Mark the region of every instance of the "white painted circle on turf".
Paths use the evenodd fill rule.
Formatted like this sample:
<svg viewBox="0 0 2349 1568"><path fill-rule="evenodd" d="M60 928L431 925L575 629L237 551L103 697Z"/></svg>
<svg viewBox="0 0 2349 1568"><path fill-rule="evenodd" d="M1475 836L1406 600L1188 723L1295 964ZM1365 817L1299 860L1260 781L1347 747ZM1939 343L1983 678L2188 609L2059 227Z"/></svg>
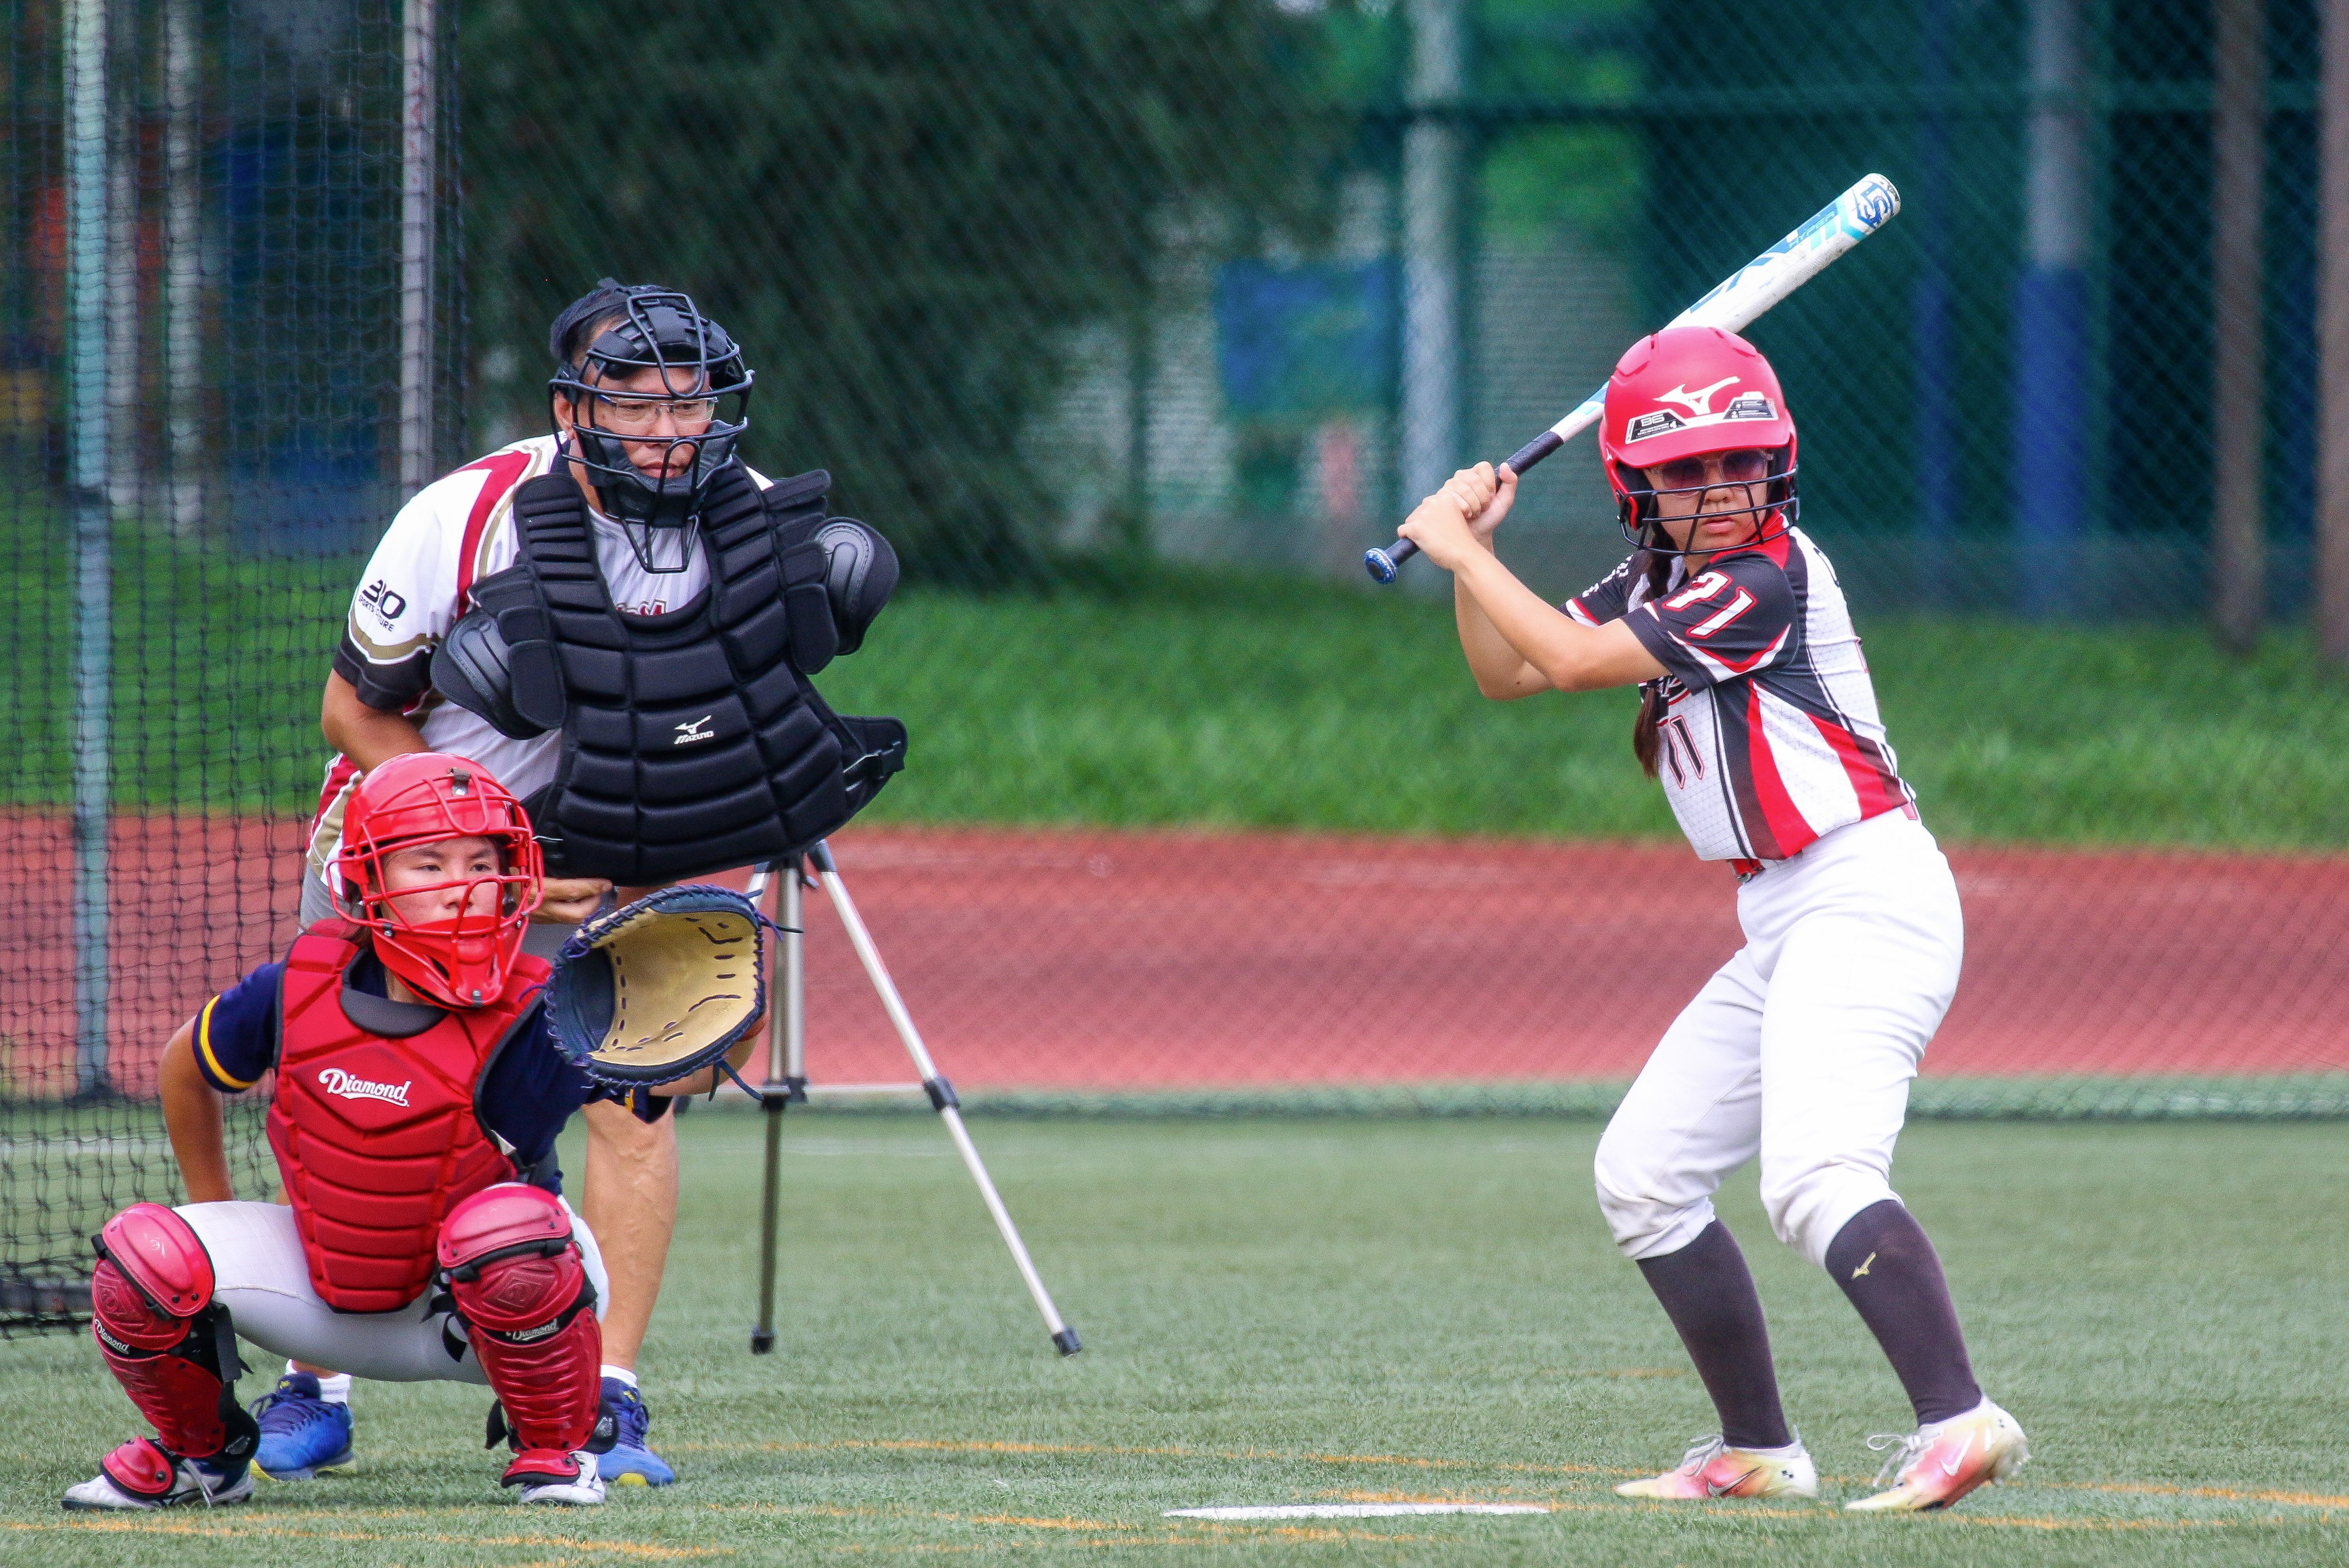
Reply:
<svg viewBox="0 0 2349 1568"><path fill-rule="evenodd" d="M1320 1518L1363 1518L1454 1514L1541 1514L1552 1511L1547 1506L1534 1504L1454 1502L1396 1502L1389 1503L1341 1503L1211 1507L1167 1511L1164 1517L1228 1521Z"/></svg>

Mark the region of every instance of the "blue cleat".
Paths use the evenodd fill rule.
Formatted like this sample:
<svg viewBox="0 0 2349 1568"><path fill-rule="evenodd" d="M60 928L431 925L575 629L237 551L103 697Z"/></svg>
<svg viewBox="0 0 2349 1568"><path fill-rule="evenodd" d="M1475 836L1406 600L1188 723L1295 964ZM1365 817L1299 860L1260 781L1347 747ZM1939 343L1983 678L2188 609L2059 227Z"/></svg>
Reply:
<svg viewBox="0 0 2349 1568"><path fill-rule="evenodd" d="M650 1417L638 1390L616 1378L605 1377L601 1383L601 1406L596 1435L600 1439L607 1431L613 1436L612 1447L597 1454L598 1471L608 1484L665 1486L676 1481L675 1470L646 1445Z"/></svg>
<svg viewBox="0 0 2349 1568"><path fill-rule="evenodd" d="M357 1468L352 1446L353 1418L347 1405L323 1400L317 1377L308 1373L289 1373L282 1377L271 1393L254 1402L251 1408L257 1419L261 1437L251 1467L259 1473L280 1481L307 1480L322 1474L346 1473Z"/></svg>

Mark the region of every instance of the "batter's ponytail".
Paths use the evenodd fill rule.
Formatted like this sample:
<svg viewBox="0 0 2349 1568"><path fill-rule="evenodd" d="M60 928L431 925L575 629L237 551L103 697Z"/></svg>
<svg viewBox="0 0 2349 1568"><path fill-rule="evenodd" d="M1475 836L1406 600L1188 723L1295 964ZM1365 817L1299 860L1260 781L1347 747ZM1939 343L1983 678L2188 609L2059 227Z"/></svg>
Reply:
<svg viewBox="0 0 2349 1568"><path fill-rule="evenodd" d="M1640 684L1640 704L1632 733L1632 748L1635 758L1645 774L1651 779L1660 777L1661 727L1667 711L1661 679ZM1673 556L1643 550L1632 558L1632 575L1645 577L1649 599L1660 598L1668 588Z"/></svg>

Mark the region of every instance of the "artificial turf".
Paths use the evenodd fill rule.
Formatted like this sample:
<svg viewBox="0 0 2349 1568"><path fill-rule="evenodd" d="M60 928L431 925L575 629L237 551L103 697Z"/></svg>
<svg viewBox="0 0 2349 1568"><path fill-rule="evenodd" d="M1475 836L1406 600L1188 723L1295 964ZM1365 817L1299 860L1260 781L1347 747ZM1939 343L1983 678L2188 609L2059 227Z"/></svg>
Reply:
<svg viewBox="0 0 2349 1568"><path fill-rule="evenodd" d="M2337 1125L1917 1125L1905 1138L1895 1180L1943 1249L1984 1384L2027 1425L2038 1457L2022 1479L1935 1517L1858 1518L1837 1511L1874 1469L1862 1439L1908 1422L1897 1386L1831 1283L1769 1241L1746 1177L1723 1197L1770 1306L1789 1407L1828 1479L1819 1503L1634 1504L1610 1495L1616 1479L1668 1465L1711 1418L1665 1323L1603 1233L1588 1191L1593 1122L1559 1120L978 1120L974 1129L1087 1351L1055 1358L940 1130L926 1119L794 1113L787 1133L786 1326L775 1356L745 1354L756 1243L757 1118L703 1109L684 1122L688 1205L645 1368L657 1444L685 1478L674 1490L621 1491L601 1511L530 1513L499 1501L479 1437L486 1395L470 1387L360 1386L357 1476L264 1488L252 1507L129 1519L65 1517L54 1501L134 1420L79 1337L0 1346L0 1377L19 1436L0 1449L0 1562L52 1564L484 1565L769 1563L823 1559L1831 1564L2340 1563L2349 1553L2349 1167ZM1172 1507L1356 1498L1522 1500L1554 1505L1541 1516L1206 1524L1162 1519Z"/></svg>

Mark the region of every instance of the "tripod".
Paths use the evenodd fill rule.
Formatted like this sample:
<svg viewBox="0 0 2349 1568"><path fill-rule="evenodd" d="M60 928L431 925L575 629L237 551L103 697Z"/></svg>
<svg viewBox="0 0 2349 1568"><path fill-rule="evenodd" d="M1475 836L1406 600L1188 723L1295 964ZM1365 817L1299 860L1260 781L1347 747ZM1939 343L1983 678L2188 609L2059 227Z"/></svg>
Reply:
<svg viewBox="0 0 2349 1568"><path fill-rule="evenodd" d="M823 841L819 840L805 854L772 862L755 871L747 892L755 906L773 874L781 872L776 924L781 934L777 979L769 993L767 1069L758 1095L764 1115L765 1140L759 1316L750 1342L753 1355L772 1350L780 1213L782 1116L788 1106L823 1094L845 1096L917 1091L925 1093L946 1127L1050 1332L1053 1346L1064 1357L1082 1349L1078 1336L1061 1317L965 1126L953 1085L937 1070ZM920 1078L914 1084L813 1086L805 1072L805 976L803 889L821 882Z"/></svg>

